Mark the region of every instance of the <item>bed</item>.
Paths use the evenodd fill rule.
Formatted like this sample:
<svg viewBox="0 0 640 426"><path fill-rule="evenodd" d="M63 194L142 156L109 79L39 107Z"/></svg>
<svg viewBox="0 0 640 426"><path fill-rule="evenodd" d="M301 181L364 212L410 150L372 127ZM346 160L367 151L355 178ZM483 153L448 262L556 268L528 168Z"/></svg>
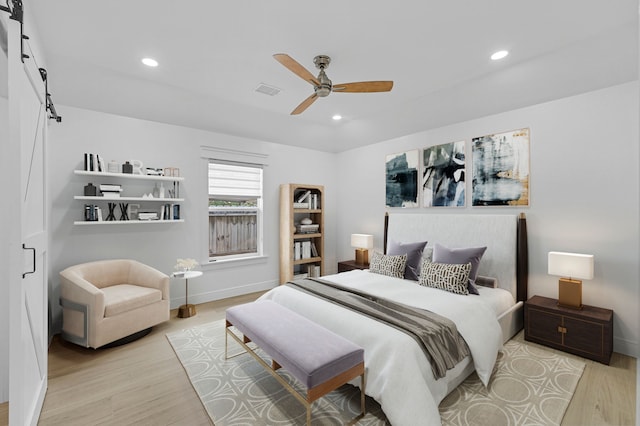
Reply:
<svg viewBox="0 0 640 426"><path fill-rule="evenodd" d="M417 282L373 273L366 270L357 270L321 277L326 281L410 306L434 312L452 320L469 347L470 354L445 373L444 377L437 379L418 344L403 332L331 302L323 300L287 285L283 285L271 290L260 298L277 302L365 348L366 394L378 401L390 422L395 425L440 424L438 406L442 399L475 370L486 386L490 378L501 345L522 328L522 305L527 296L527 273L526 222L524 215L398 214L385 215L385 251L391 241L407 243L428 241L422 256L430 256L435 243L450 247L487 246L479 265L478 276L493 278L485 281L495 284L496 288L478 286L480 295L464 296L437 289L420 286Z"/></svg>

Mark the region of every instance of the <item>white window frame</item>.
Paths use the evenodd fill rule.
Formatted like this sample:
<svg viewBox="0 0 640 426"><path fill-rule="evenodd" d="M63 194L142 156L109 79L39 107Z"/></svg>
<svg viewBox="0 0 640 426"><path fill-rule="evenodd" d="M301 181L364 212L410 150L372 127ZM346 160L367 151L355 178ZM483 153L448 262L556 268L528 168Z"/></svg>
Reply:
<svg viewBox="0 0 640 426"><path fill-rule="evenodd" d="M220 212L231 211L250 211L256 215L255 251L244 253L227 254L212 256L210 252L211 242L209 242L209 261L236 259L250 257L261 256L263 251L263 170L261 166L255 164L232 162L220 160L210 160L208 166L208 200L215 199L232 200L255 199L257 204L255 208L244 208L240 207L231 209L223 208L215 209ZM209 237L211 234L211 207L208 207L209 223ZM249 180L245 180L242 176L246 171Z"/></svg>
<svg viewBox="0 0 640 426"><path fill-rule="evenodd" d="M208 260L208 265L212 266L217 265L220 267L240 261L244 262L251 261L263 261L267 259L264 253L264 208L263 204L264 196L264 174L266 166L268 166L268 155L258 152L253 152L207 146L201 146L201 157L204 161L206 185L206 220L206 238L202 239L203 245L203 258ZM209 192L208 188L209 170L209 162L216 162L241 165L242 166L250 166L262 169L262 193L259 200L258 221L258 225L257 252L234 255L209 257L209 241L210 227L208 207L209 205Z"/></svg>

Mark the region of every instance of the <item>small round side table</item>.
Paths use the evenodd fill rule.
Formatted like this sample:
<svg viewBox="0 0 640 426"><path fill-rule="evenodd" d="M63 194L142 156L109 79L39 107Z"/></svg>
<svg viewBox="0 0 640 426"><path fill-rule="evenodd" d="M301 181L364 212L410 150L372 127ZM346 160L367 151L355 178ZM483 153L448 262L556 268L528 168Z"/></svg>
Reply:
<svg viewBox="0 0 640 426"><path fill-rule="evenodd" d="M178 278L183 278L185 281L185 303L179 307L178 314L178 318L187 318L196 315L196 309L194 304L188 304L188 279L195 278L199 277L203 275L203 271L186 271L184 272L176 272L172 274L173 277Z"/></svg>

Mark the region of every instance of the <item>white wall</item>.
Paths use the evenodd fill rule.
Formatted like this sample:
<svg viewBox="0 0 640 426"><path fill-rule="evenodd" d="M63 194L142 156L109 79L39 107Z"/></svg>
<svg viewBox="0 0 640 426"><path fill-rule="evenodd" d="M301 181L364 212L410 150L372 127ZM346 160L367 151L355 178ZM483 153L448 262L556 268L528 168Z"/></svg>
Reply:
<svg viewBox="0 0 640 426"><path fill-rule="evenodd" d="M469 150L472 137L527 127L531 130L531 155L530 208L491 208L485 207L410 209L406 212L499 213L524 211L528 217L530 271L529 280L529 294L557 298L557 278L547 275L547 253L552 250L595 254L595 279L583 283L583 303L614 309L614 350L634 356L638 355L638 318L639 224L639 168L638 129L639 125L638 86L635 82L538 105L414 134L339 154L340 185L337 202L342 213L337 226L338 244L336 248L339 260L353 259L353 250L349 245L348 236L354 232L373 233L375 246L381 250L385 207L385 155L465 139Z"/></svg>
<svg viewBox="0 0 640 426"><path fill-rule="evenodd" d="M9 280L3 279L0 282L0 342L9 342L9 321L10 317L9 306ZM9 400L9 344L2 344L0 347L0 404ZM8 141L9 137L8 132L8 103L6 98L0 96L0 147L8 145ZM5 203L0 203L0 241L6 241L5 237L11 224L7 223L3 218L7 217L3 211L11 207ZM8 270L9 247L8 244L0 243L0 270L4 271ZM4 151L0 148L0 155ZM0 50L0 55L5 54Z"/></svg>
<svg viewBox="0 0 640 426"><path fill-rule="evenodd" d="M193 258L202 262L207 260L208 224L207 201L207 162L200 158L200 147L204 145L227 149L257 152L268 155L268 165L264 173L264 250L267 260L204 267L205 276L189 281L189 303L199 303L270 288L277 284L279 271L279 184L293 182L325 185L326 197L325 242L327 247L326 270L334 273L337 269L335 254L331 248L335 246L337 177L335 155L326 153L118 116L58 105L57 110L63 117L63 123L51 125L49 130L50 174L50 276L52 292L50 296L56 331L60 328L59 289L59 272L70 265L93 260L113 258L133 258L150 265L168 274L172 272L177 258ZM74 226L73 221L82 219L83 202L73 200L73 195L82 195L84 185L92 179L72 174L74 169L82 169L83 152L99 153L108 161L141 160L148 167L178 167L185 179L181 186L181 195L186 199L181 208L185 223L166 224ZM172 308L184 302L184 280L171 280Z"/></svg>

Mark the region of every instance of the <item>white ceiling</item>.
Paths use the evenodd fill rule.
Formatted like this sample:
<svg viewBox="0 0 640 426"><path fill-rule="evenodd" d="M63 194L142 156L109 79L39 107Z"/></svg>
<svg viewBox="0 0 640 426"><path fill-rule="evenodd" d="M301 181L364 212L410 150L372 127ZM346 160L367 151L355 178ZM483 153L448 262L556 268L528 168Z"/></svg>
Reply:
<svg viewBox="0 0 640 426"><path fill-rule="evenodd" d="M332 152L336 152L432 128L638 79L638 0L499 0L399 1L363 0L311 2L298 0L182 1L137 0L133 1L24 0L25 12L33 19L44 48L49 78L49 88L60 115L66 105ZM333 58L326 74L336 83L372 80L395 80L390 93L360 94L335 93L316 102L300 116L288 115L314 89L273 59L273 53L287 53L316 75L313 57L323 53ZM254 91L261 82L283 90L274 98ZM490 53L505 48L512 53L503 61L490 61ZM143 56L155 57L161 65L153 70L139 63ZM338 123L330 119L336 112L345 118Z"/></svg>

